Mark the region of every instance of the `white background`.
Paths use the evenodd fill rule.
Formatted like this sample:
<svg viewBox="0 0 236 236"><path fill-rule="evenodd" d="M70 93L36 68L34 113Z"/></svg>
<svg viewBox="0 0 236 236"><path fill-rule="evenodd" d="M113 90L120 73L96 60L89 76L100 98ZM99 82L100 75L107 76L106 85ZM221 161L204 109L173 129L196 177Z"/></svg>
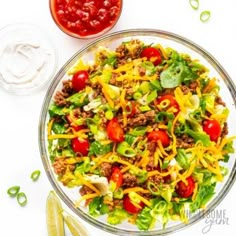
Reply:
<svg viewBox="0 0 236 236"><path fill-rule="evenodd" d="M0 202L0 236L9 236L22 235L27 236L46 236L45 208L46 198L52 188L44 172L39 153L38 142L38 124L40 111L46 90L45 88L38 92L29 96L14 96L7 93L0 88ZM235 12L236 6L235 0L200 0L200 10L195 12L190 6L187 0L123 0L123 11L119 21L112 31L134 28L154 28L173 32L188 38L209 51L223 66L232 78L236 80L236 67L235 63L236 47L236 16ZM92 40L80 40L69 37L60 31L55 25L51 18L48 5L48 0L0 0L0 27L10 23L21 21L36 23L44 28L52 39L57 50L58 56L58 69L78 50ZM205 235L233 235L236 230L236 225L234 220L236 216L236 189L234 185L230 192L218 207L218 211L224 211L229 220L229 225L213 225L211 230ZM22 189L28 196L28 205L22 208L18 205L15 199L9 198L6 192L11 185L20 185ZM202 221L174 235L202 235L202 230L206 223L204 218ZM212 12L211 20L205 24L199 20L200 12L206 9ZM107 236L111 235L86 224L91 236ZM38 182L33 183L29 176L34 169L40 169L42 174Z"/></svg>

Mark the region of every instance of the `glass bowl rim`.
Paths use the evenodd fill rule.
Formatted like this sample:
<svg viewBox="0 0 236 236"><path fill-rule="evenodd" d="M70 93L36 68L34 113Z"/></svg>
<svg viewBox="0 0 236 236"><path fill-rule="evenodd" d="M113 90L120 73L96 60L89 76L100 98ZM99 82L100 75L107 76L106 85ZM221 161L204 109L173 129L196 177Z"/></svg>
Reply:
<svg viewBox="0 0 236 236"><path fill-rule="evenodd" d="M236 179L236 170L236 161L235 161L227 180L218 194L207 206L203 214L197 214L190 218L188 224L180 223L166 229L162 229L147 231L140 231L142 230L132 231L118 228L98 221L93 217L83 213L80 209L76 209L73 205L73 202L70 200L53 179L49 162L47 156L47 152L45 146L45 129L48 105L50 105L51 97L61 80L60 74L64 74L64 70L68 64L72 63L80 54L82 54L95 45L115 37L128 36L132 37L145 36L154 36L165 38L165 37L173 41L183 45L188 48L189 47L199 54L206 60L208 61L224 80L232 96L235 107L236 101L236 91L236 87L228 74L218 61L206 50L192 41L180 35L167 31L155 29L140 28L136 29L130 29L114 32L101 37L88 44L79 50L65 63L54 77L48 89L44 99L40 114L38 138L40 153L44 168L51 184L56 192L67 206L78 216L90 224L104 231L118 235L127 236L131 234L135 236L167 235L191 226L201 220L203 216L208 214L218 206L228 193L232 187Z"/></svg>

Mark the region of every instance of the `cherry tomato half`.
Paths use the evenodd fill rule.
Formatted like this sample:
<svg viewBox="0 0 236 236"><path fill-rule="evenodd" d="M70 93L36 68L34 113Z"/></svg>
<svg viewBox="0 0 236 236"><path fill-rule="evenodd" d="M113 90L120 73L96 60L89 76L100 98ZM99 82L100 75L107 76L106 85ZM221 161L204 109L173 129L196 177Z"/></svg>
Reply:
<svg viewBox="0 0 236 236"><path fill-rule="evenodd" d="M159 50L153 47L147 47L143 49L140 55L141 57L145 57L152 62L154 62L152 63L156 66L162 62L162 58L160 53Z"/></svg>
<svg viewBox="0 0 236 236"><path fill-rule="evenodd" d="M74 90L78 92L86 87L86 82L89 78L89 74L86 70L82 70L77 72L73 75L72 80L72 86Z"/></svg>
<svg viewBox="0 0 236 236"><path fill-rule="evenodd" d="M87 156L89 151L89 147L90 145L88 140L87 139L83 139L75 138L73 139L72 140L72 148L74 152L79 153L84 156Z"/></svg>
<svg viewBox="0 0 236 236"><path fill-rule="evenodd" d="M106 130L109 138L110 139L115 142L120 142L124 141L124 132L119 123L117 118L114 118L108 122Z"/></svg>
<svg viewBox="0 0 236 236"><path fill-rule="evenodd" d="M123 179L123 175L121 171L118 167L114 167L113 169L112 167L112 173L110 179L110 181L113 181L116 185L116 189L117 189L122 185Z"/></svg>
<svg viewBox="0 0 236 236"><path fill-rule="evenodd" d="M131 200L128 195L125 195L124 199L123 200L123 206L126 211L131 214L136 214L140 212L143 208L144 207L144 203L142 202L141 202L138 204L140 207L135 206L131 201Z"/></svg>
<svg viewBox="0 0 236 236"><path fill-rule="evenodd" d="M163 107L163 110L167 110L173 107L174 109L175 107L175 109L174 113L178 113L179 111L179 106L174 96L170 94L166 94L162 96L157 99L157 104L160 105L160 103Z"/></svg>
<svg viewBox="0 0 236 236"><path fill-rule="evenodd" d="M195 187L195 183L194 179L190 176L187 178L186 177L187 185L182 181L178 182L176 186L176 191L179 196L183 198L189 198L193 193Z"/></svg>
<svg viewBox="0 0 236 236"><path fill-rule="evenodd" d="M158 131L153 131L148 134L147 137L149 141L156 141L160 140L163 146L164 147L165 147L169 146L170 142L170 139L166 131L160 130L156 130Z"/></svg>
<svg viewBox="0 0 236 236"><path fill-rule="evenodd" d="M203 122L203 130L210 136L210 140L216 142L220 136L221 134L221 128L220 123L216 120L206 120L204 121Z"/></svg>

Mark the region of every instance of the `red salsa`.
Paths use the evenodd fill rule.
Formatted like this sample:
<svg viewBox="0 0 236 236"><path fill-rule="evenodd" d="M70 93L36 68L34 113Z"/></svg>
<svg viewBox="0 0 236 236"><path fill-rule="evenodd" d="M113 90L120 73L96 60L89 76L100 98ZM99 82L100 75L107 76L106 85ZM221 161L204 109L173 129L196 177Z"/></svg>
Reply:
<svg viewBox="0 0 236 236"><path fill-rule="evenodd" d="M91 35L95 35L106 29L110 28L118 19L120 14L121 8L121 0L51 0L50 6L53 17L56 22L62 30L72 35L77 35L83 37L87 37Z"/></svg>

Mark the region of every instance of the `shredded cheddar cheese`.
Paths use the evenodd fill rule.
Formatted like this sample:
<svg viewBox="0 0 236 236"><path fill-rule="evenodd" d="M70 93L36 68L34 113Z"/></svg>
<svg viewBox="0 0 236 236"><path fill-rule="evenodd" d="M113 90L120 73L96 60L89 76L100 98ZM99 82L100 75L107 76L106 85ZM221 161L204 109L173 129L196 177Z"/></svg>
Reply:
<svg viewBox="0 0 236 236"><path fill-rule="evenodd" d="M132 192L136 192L147 193L151 192L149 190L141 188L142 187L134 187L132 188L128 188L123 191L123 194L126 194Z"/></svg>
<svg viewBox="0 0 236 236"><path fill-rule="evenodd" d="M76 174L79 178L83 185L85 185L95 192L95 193L100 195L101 193L95 186L88 181L86 180L85 179L79 172L76 172Z"/></svg>

